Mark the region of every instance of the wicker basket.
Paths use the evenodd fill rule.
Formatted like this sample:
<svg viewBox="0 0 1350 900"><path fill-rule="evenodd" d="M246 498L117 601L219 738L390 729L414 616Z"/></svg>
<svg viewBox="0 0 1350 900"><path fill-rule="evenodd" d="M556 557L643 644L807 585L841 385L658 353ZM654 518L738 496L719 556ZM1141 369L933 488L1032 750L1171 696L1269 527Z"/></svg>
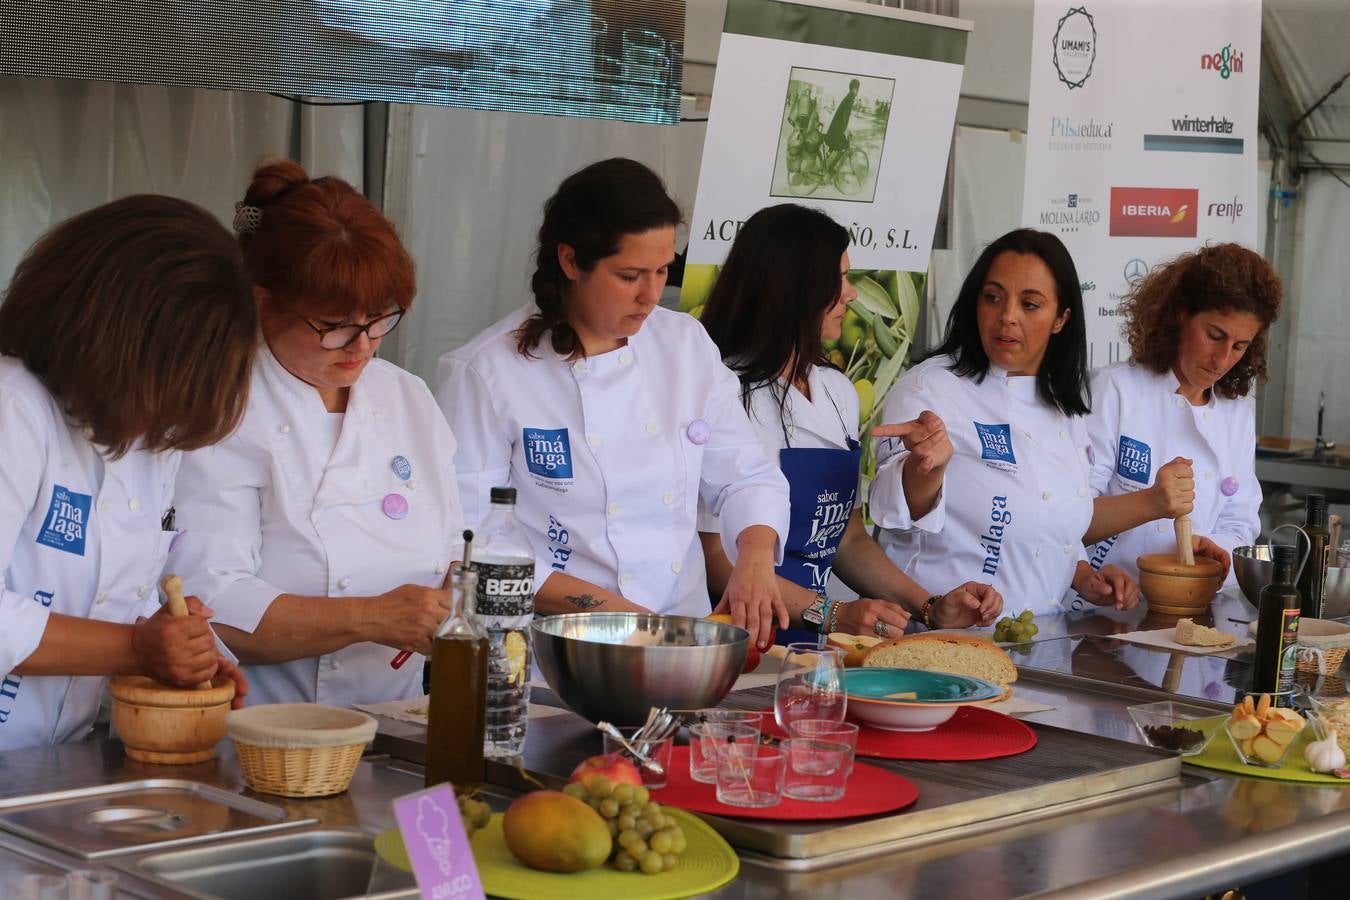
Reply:
<svg viewBox="0 0 1350 900"><path fill-rule="evenodd" d="M227 716L226 729L235 742L236 751L246 782L255 791L289 797L318 797L341 793L349 786L367 744L375 735L376 721L363 713L313 704L270 704L232 712Z"/></svg>
<svg viewBox="0 0 1350 900"><path fill-rule="evenodd" d="M1319 619L1309 619L1299 623L1299 648L1296 665L1298 671L1336 676L1339 672L1350 647L1350 626ZM1316 648L1324 659L1324 663L1317 652L1309 652L1309 648Z"/></svg>

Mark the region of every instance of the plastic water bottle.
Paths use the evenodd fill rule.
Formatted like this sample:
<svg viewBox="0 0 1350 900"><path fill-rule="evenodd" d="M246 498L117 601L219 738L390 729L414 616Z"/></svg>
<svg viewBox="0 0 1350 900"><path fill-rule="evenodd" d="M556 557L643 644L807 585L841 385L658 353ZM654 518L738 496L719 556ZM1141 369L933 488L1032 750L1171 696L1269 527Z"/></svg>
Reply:
<svg viewBox="0 0 1350 900"><path fill-rule="evenodd" d="M516 489L507 487L491 488L489 512L475 532L477 539L473 565L478 574L474 613L489 639L489 654L486 723L484 753L489 759L519 756L523 750L527 731L531 661L530 625L534 614L534 553L528 537L514 512Z"/></svg>

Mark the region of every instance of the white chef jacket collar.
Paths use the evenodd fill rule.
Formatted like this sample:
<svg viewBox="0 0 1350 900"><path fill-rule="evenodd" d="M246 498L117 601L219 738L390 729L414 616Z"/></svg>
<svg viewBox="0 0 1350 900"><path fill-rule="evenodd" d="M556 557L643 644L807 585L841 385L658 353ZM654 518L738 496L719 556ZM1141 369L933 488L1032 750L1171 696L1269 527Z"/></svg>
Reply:
<svg viewBox="0 0 1350 900"><path fill-rule="evenodd" d="M288 401L307 413L328 414L318 389L291 373L274 355L264 341L260 348L258 362L270 375ZM368 365L349 392L346 414L349 420L354 416L363 420L370 414L361 383L370 375Z"/></svg>
<svg viewBox="0 0 1350 900"><path fill-rule="evenodd" d="M1212 386L1209 390L1206 402L1200 406L1196 406L1180 393L1181 384L1173 369L1170 365L1162 377L1170 393L1183 399L1188 407L1198 410L1212 409L1215 405L1216 399L1216 392Z"/></svg>
<svg viewBox="0 0 1350 900"><path fill-rule="evenodd" d="M990 362L986 378L991 378L1001 381L1006 384L1009 390L1019 399L1033 403L1037 397L1037 376L1010 376L1008 371Z"/></svg>

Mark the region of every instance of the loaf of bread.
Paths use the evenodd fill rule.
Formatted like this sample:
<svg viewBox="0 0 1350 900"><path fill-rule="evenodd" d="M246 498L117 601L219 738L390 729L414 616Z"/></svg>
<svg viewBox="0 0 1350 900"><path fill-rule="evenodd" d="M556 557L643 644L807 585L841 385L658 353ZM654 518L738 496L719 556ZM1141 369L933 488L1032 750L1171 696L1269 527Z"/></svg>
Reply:
<svg viewBox="0 0 1350 900"><path fill-rule="evenodd" d="M1208 647L1224 647L1236 644L1236 636L1212 628L1196 624L1191 618L1180 618L1175 627L1174 639L1176 643L1189 646Z"/></svg>
<svg viewBox="0 0 1350 900"><path fill-rule="evenodd" d="M943 633L938 634L918 634L880 643L870 649L864 657L864 666L906 668L945 672L979 678L1005 687L1018 679L1017 668L1007 653L989 640L969 635Z"/></svg>

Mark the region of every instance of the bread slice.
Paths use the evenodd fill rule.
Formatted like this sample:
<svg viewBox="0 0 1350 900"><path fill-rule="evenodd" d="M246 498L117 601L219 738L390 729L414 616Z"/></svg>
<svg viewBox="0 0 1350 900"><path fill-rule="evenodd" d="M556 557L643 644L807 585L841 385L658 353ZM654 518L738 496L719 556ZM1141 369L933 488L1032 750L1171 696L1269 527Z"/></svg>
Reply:
<svg viewBox="0 0 1350 900"><path fill-rule="evenodd" d="M1226 647L1236 644L1236 636L1209 627L1196 624L1191 618L1181 618L1176 622L1174 638L1176 643L1189 646L1210 647Z"/></svg>
<svg viewBox="0 0 1350 900"><path fill-rule="evenodd" d="M837 632L828 634L827 639L829 645L845 651L845 667L852 668L862 666L866 652L881 641L880 637L868 635L853 635L846 633Z"/></svg>
<svg viewBox="0 0 1350 900"><path fill-rule="evenodd" d="M1007 653L989 640L968 635L944 633L940 634L918 634L880 643L869 650L864 657L863 666L905 668L945 672L979 678L1006 687L1018 679L1017 668Z"/></svg>

